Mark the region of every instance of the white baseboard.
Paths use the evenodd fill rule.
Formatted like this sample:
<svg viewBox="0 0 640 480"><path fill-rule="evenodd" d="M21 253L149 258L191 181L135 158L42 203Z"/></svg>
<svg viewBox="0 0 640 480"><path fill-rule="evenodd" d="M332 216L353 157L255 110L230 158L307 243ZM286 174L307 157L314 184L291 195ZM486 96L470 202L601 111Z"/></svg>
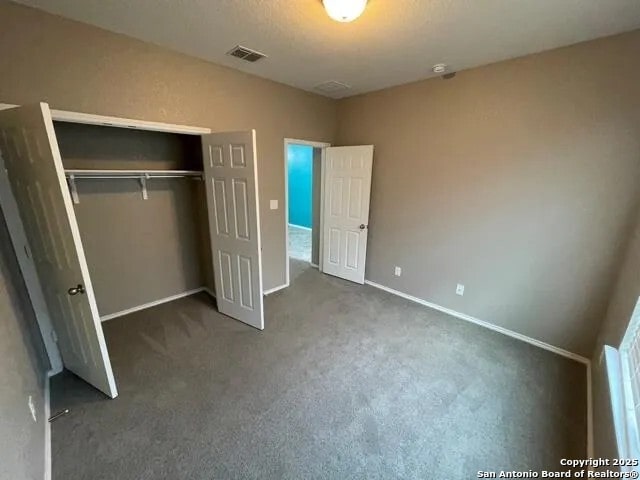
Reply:
<svg viewBox="0 0 640 480"><path fill-rule="evenodd" d="M143 304L138 306L110 314L106 315L100 317L102 322L103 322L122 316L159 305L188 296L204 291L208 291L207 287L201 287L196 289L191 290L174 295L161 299Z"/></svg>
<svg viewBox="0 0 640 480"><path fill-rule="evenodd" d="M314 263L310 262L310 266L314 268L319 269L319 265Z"/></svg>
<svg viewBox="0 0 640 480"><path fill-rule="evenodd" d="M288 226L291 227L300 229L308 231L312 231L312 228L302 226L294 224L289 223Z"/></svg>
<svg viewBox="0 0 640 480"><path fill-rule="evenodd" d="M289 285L288 283L273 288L268 290L263 290L263 295L266 296L286 288L290 286Z"/></svg>
<svg viewBox="0 0 640 480"><path fill-rule="evenodd" d="M587 458L594 458L594 443L593 420L593 395L592 372L592 364L590 361L587 365L587 453Z"/></svg>
<svg viewBox="0 0 640 480"><path fill-rule="evenodd" d="M427 301L393 289L376 283L366 279L364 283L388 292L411 301L461 319L492 330L533 345L582 363L586 365L590 365L590 360L583 356L519 333L453 310Z"/></svg>
<svg viewBox="0 0 640 480"><path fill-rule="evenodd" d="M43 420L45 423L44 427L45 429L45 436L44 463L45 461L44 470L44 480L52 480L52 458L51 435L51 426L49 419L51 416L50 391L50 378L55 374L52 370L46 373L44 392L44 416Z"/></svg>

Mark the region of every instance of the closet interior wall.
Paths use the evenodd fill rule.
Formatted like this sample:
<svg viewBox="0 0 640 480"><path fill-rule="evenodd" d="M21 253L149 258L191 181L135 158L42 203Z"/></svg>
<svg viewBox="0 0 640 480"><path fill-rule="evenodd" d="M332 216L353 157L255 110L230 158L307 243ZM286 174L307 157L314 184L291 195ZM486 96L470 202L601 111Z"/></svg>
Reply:
<svg viewBox="0 0 640 480"><path fill-rule="evenodd" d="M204 184L200 179L188 178L148 179L147 184L148 199L143 199L140 182L136 178L120 179L75 179L79 202L74 207L100 314L105 316L203 287L214 288ZM54 122L58 142L65 169L136 170L203 170L200 136L185 135L63 122Z"/></svg>

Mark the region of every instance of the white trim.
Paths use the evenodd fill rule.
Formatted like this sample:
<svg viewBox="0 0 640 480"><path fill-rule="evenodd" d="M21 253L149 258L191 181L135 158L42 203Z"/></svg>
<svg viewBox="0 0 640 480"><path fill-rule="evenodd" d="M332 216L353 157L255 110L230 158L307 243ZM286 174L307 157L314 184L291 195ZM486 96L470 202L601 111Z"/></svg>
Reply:
<svg viewBox="0 0 640 480"><path fill-rule="evenodd" d="M587 458L594 458L594 448L593 425L593 399L592 376L592 364L590 360L587 364Z"/></svg>
<svg viewBox="0 0 640 480"><path fill-rule="evenodd" d="M310 261L310 266L314 268L319 269L319 265L317 264L311 263Z"/></svg>
<svg viewBox="0 0 640 480"><path fill-rule="evenodd" d="M330 147L331 143L326 142L312 141L305 140L292 138L285 138L284 141L288 144L294 144L299 145L310 146L316 148L321 148Z"/></svg>
<svg viewBox="0 0 640 480"><path fill-rule="evenodd" d="M302 226L290 223L288 223L289 228L290 227L297 228L307 231L312 231L312 228Z"/></svg>
<svg viewBox="0 0 640 480"><path fill-rule="evenodd" d="M472 323L525 342L571 359L577 361L586 365L590 365L590 360L583 356L539 340L527 336L519 333L453 310L407 294L365 279L365 283L374 287L385 291L422 305Z"/></svg>
<svg viewBox="0 0 640 480"><path fill-rule="evenodd" d="M51 109L51 115L54 121L61 121L65 122L107 126L142 130L193 135L201 135L211 133L210 128L196 127L176 124L172 124L117 117L99 115L84 113ZM19 105L0 103L0 110L17 107Z"/></svg>
<svg viewBox="0 0 640 480"><path fill-rule="evenodd" d="M55 372L51 370L46 373L44 392L44 410L43 419L45 423L45 436L44 440L45 444L44 455L44 480L52 480L52 463L51 430L51 425L48 419L51 417L50 390L50 378L54 375L61 372Z"/></svg>
<svg viewBox="0 0 640 480"><path fill-rule="evenodd" d="M259 177L258 166L257 135L256 129L251 130L253 152L254 156L253 175L255 186L254 190L255 196L256 220L257 256L258 254L258 269L259 291L264 292L264 284L262 262L262 234L261 230L262 226L261 220L260 203ZM263 298L258 295L257 299L260 304L262 326L260 330L265 329L264 306Z"/></svg>
<svg viewBox="0 0 640 480"><path fill-rule="evenodd" d="M284 289L288 287L290 285L288 284L284 284L279 286L278 286L268 290L263 291L263 295L266 296L276 292Z"/></svg>
<svg viewBox="0 0 640 480"><path fill-rule="evenodd" d="M208 288L204 287L199 287L199 288L191 290L174 295L150 302L134 307L100 317L101 321L103 322L122 316L159 305L175 300L195 294L204 291L206 291L215 297L215 295L210 292Z"/></svg>
<svg viewBox="0 0 640 480"><path fill-rule="evenodd" d="M319 241L318 268L319 272L324 272L324 235L325 197L326 163L326 148L323 148L321 155L321 167L320 210L319 233L318 231Z"/></svg>
<svg viewBox="0 0 640 480"><path fill-rule="evenodd" d="M284 143L283 156L284 160L283 164L284 168L284 206L283 204L285 223L285 285L269 290L270 293L289 286L290 284L289 244L289 233L288 229L289 223L289 219L288 206L289 202L288 193L288 186L289 182L288 175L288 148L289 144L309 146L322 149L321 158L321 186L320 201L321 209L319 231L319 254L321 259L323 251L322 220L323 215L324 183L324 160L325 156L324 149L331 146L332 143L311 141L291 138L284 138ZM296 225L296 227L304 228L306 227L300 227Z"/></svg>

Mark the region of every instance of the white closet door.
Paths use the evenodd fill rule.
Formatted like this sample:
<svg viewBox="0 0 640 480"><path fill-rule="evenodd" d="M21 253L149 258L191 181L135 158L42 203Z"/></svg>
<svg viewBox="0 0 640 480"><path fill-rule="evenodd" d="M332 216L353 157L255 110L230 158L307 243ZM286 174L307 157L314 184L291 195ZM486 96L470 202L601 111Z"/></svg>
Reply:
<svg viewBox="0 0 640 480"><path fill-rule="evenodd" d="M37 272L44 292L45 300L57 334L59 346L65 367L113 399L118 395L76 220L65 178L64 171L48 104L42 103L37 105L21 107L0 111L0 145L12 191L17 203Z"/></svg>
<svg viewBox="0 0 640 480"><path fill-rule="evenodd" d="M216 133L202 136L204 170L217 304L220 312L262 330L264 326L259 208L258 198L255 130L243 132Z"/></svg>
<svg viewBox="0 0 640 480"><path fill-rule="evenodd" d="M368 236L368 224L373 154L373 145L364 146L330 147L325 149L325 175L323 221L323 253L322 266L323 272L362 284L364 283L367 242Z"/></svg>

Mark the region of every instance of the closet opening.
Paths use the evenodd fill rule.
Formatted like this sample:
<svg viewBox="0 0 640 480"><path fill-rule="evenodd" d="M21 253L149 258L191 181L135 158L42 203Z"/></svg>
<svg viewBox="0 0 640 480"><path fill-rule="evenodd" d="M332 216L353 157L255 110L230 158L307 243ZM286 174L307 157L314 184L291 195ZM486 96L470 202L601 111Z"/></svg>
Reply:
<svg viewBox="0 0 640 480"><path fill-rule="evenodd" d="M203 165L201 136L54 121L56 135L91 278L101 321L107 320L203 290L213 292L214 286L205 188L202 179Z"/></svg>
<svg viewBox="0 0 640 480"><path fill-rule="evenodd" d="M215 303L204 296L208 308L260 330L264 329L262 266L255 130L212 133L209 129L54 110L45 103L24 106L11 106L0 111L0 199L15 249L20 252L19 263L43 335L53 340L46 345L56 373L63 367L112 398L119 395L101 322L205 290L217 298Z"/></svg>

